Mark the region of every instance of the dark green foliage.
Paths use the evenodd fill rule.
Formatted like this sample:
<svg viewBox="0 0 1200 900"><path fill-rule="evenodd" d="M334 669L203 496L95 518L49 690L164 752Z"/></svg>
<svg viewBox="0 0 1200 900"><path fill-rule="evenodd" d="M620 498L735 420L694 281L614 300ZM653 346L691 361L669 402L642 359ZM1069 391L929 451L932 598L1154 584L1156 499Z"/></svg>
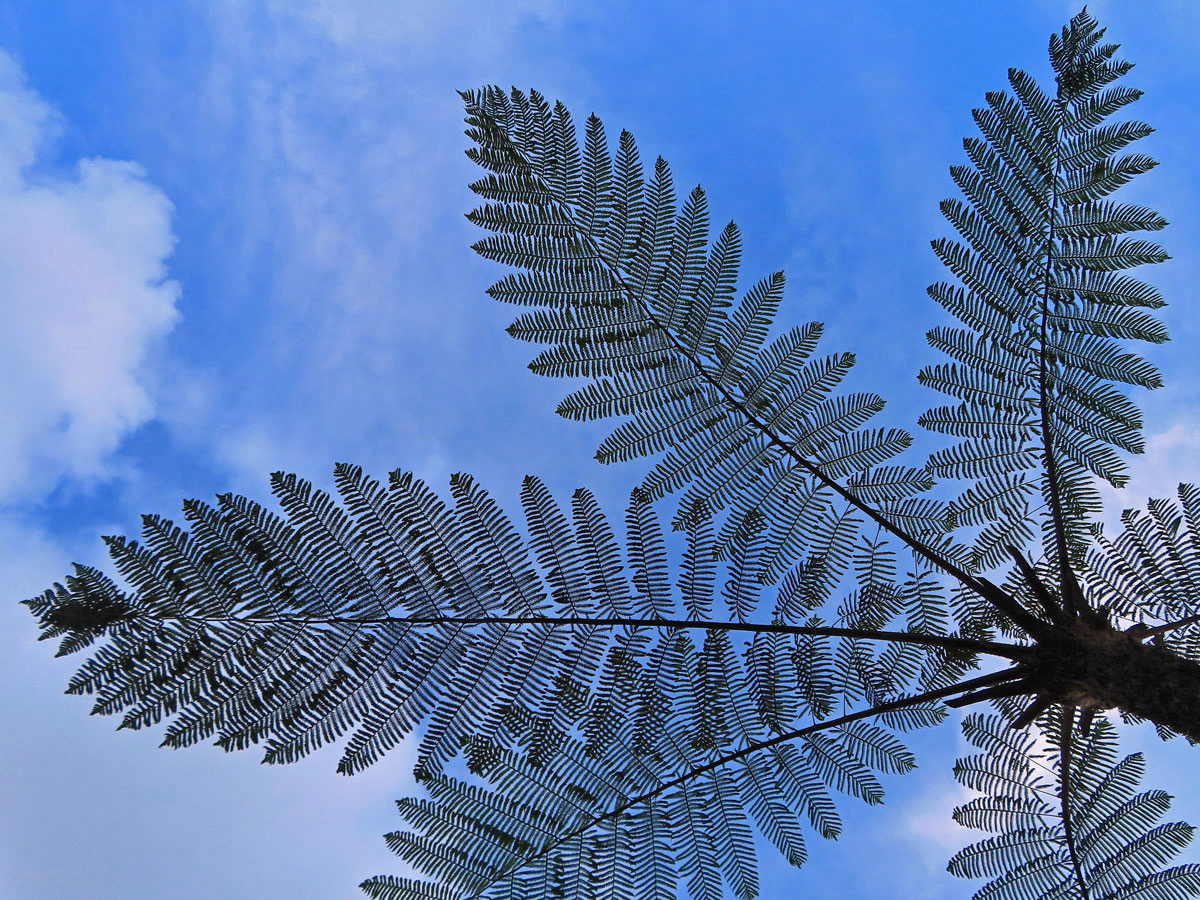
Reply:
<svg viewBox="0 0 1200 900"><path fill-rule="evenodd" d="M1196 614L1196 598L1200 596L1200 492L1193 485L1181 484L1178 490L1178 503L1165 499L1150 499L1147 511L1127 510L1122 513L1123 530L1112 539L1099 528L1094 529L1094 543L1088 558L1087 578L1096 594L1106 598L1114 614L1136 622L1179 622ZM1162 638L1176 653L1189 659L1200 660L1200 633L1195 622L1186 622Z"/></svg>
<svg viewBox="0 0 1200 900"><path fill-rule="evenodd" d="M109 640L74 676L69 691L95 694L97 713L124 713L121 727L140 728L172 716L163 744L179 747L214 737L229 750L265 741L267 762L288 762L349 733L341 771L358 772L420 726L419 769L436 772L469 739L479 745L504 742L514 710L529 711L546 741L580 723L601 747L623 716L639 716L623 708L655 641L681 647L691 639L676 626L722 622L712 614L718 565L712 558L712 531L707 520L691 520L677 595L670 583L663 537L650 503L637 491L630 500L624 549L588 491L575 492L569 520L539 481L528 477L521 491L530 539L524 540L490 498L466 475L451 479L452 507L407 473L393 471L385 488L351 465L334 470L342 506L294 475L273 475L272 487L287 515L282 519L243 497L223 495L216 509L192 500L183 506L190 533L156 516L145 517L142 545L119 537L108 542L117 569L133 590L125 593L99 571L81 568L63 584L28 603L50 638L65 633L64 653L103 631ZM755 735L792 729L802 718L799 706L779 697L777 660L822 625L777 615L775 634L740 628L754 638L735 651L729 634L713 632L673 676L696 684L695 708L730 708L732 684L738 684L737 706L763 710L752 731L727 732L715 716L695 713L692 742L712 750ZM879 655L861 638L849 652L829 701L852 700L885 681L889 698L917 683L915 669L897 679L889 650ZM728 570L724 601L734 626L756 617L759 589L739 552ZM916 630L910 611L898 606L886 617L837 616L834 627L879 630L890 625ZM631 624L614 633L614 620Z"/></svg>
<svg viewBox="0 0 1200 900"><path fill-rule="evenodd" d="M984 752L957 761L954 774L962 785L983 795L954 810L957 823L996 835L961 850L949 863L950 872L963 877L993 879L975 894L976 900L1036 897L1088 898L1092 900L1195 897L1200 890L1200 865L1188 864L1162 869L1192 838L1194 829L1184 823L1160 823L1172 799L1160 789L1136 793L1145 766L1141 754L1131 754L1118 761L1115 729L1103 719L1086 735L1067 722L1046 720L1046 732L1053 736L1065 726L1071 731L1069 807L1074 829L1069 837L1063 825L1061 790L1061 755L1056 746L1040 746L1036 734L1013 731L1001 717L971 714L962 725L969 743ZM1076 876L1075 860L1087 892L1084 896Z"/></svg>
<svg viewBox="0 0 1200 900"><path fill-rule="evenodd" d="M758 894L752 827L758 829L796 866L806 859L805 830L836 838L840 825L831 795L834 790L877 803L883 795L874 772L896 773L912 769L913 758L887 729L857 721L767 748L725 766L712 767L720 746L762 743L765 733L748 695L749 677L725 635L709 636L702 649L680 634L652 641L642 639L634 650L639 663L624 675L626 686L607 713L614 718L601 742L561 736L552 752L533 763L529 749L531 717L515 716L519 750L492 752L484 769L490 791L441 774L425 780L429 801L401 800L400 811L411 831L389 835L389 844L425 874L457 889L457 896L675 897L681 885L693 896L720 900L725 889L742 898ZM400 884L420 897L425 887L384 877L363 885L371 897L399 896ZM693 733L710 702L728 713L706 733ZM655 697L655 728L645 735L643 705ZM691 771L701 773L681 780L679 775Z"/></svg>
<svg viewBox="0 0 1200 900"><path fill-rule="evenodd" d="M855 361L851 353L814 357L822 329L818 322L796 327L767 341L784 292L782 272L760 280L740 300L734 299L742 240L731 222L710 247L707 197L697 186L678 209L670 169L660 157L646 180L632 134L622 131L615 155L610 158L604 126L594 115L587 120L582 154L567 109L538 95L489 89L465 93L470 137L478 144L467 154L491 173L471 186L488 203L469 214L470 220L495 233L474 245L480 255L523 270L505 277L488 291L495 299L529 308L511 324L510 335L549 345L529 366L540 374L590 379L561 402L558 413L576 419L618 417L626 420L602 442L596 457L604 463L660 455L641 487L651 499L682 490L681 516L695 510L733 510L721 543L723 550L749 513L771 509L772 527L764 528L759 575L767 582L791 566L801 551L796 535L820 535L833 492L808 468L796 465L798 455L818 466L825 478L841 478L889 514L936 528L942 512L933 502L907 499L932 485L926 474L908 469L876 467L910 445L911 437L901 430L862 428L884 405L878 395L834 393ZM831 578L841 571L832 558L827 560ZM801 507L794 500L816 492Z"/></svg>
<svg viewBox="0 0 1200 900"><path fill-rule="evenodd" d="M941 209L963 241L935 240L932 248L958 281L931 285L929 295L965 326L932 328L927 339L953 361L923 369L919 380L959 402L930 410L920 421L926 427L962 440L930 456L929 469L938 476L972 482L952 506L956 524L981 527L972 552L976 565L990 568L1008 559L1007 546L1029 542L1040 518L1050 560L1058 555L1054 521L1062 523L1072 564L1079 565L1086 547L1085 516L1100 511L1090 473L1118 486L1125 484L1124 464L1114 449L1141 453L1141 412L1110 383L1156 388L1162 381L1153 366L1120 346L1115 340L1166 341L1166 330L1148 311L1164 305L1154 288L1119 272L1168 258L1157 244L1125 235L1162 229L1167 223L1151 210L1110 201L1112 192L1156 163L1147 157L1121 151L1153 130L1141 123L1107 121L1142 93L1115 83L1133 66L1116 58L1117 45L1103 42L1103 30L1084 12L1050 42L1050 60L1057 77L1056 91L1047 94L1022 70L1009 70L1010 92L989 92L986 106L973 111L982 136L963 142L971 165L952 166L951 173L964 198L943 201Z"/></svg>
<svg viewBox="0 0 1200 900"><path fill-rule="evenodd" d="M869 694L874 702L897 701L924 676L868 636L839 638L813 618L787 631L790 616L777 609L774 632L747 625L748 641L729 631L680 630L678 619L713 624L716 603L737 623L756 618L761 585L749 575L755 534L739 535L718 601L712 530L706 519L689 518L677 597L670 583L662 532L643 493L631 497L624 551L589 493L575 492L569 520L537 479L527 479L521 492L530 538L523 541L485 493L464 475L451 480L452 508L405 472L393 472L385 488L348 465L334 471L342 505L295 476L276 474L271 484L287 516L281 519L245 498L225 494L216 507L185 503L190 533L156 517L145 517L144 545L118 538L108 541L117 568L132 589L126 593L98 571L84 569L29 604L51 638L73 623L102 621L107 642L71 681L70 692L95 694L95 712L124 714L122 727L139 728L173 716L163 743L179 748L212 737L229 750L265 740L267 762L287 762L349 733L340 770L353 774L419 728L418 770L434 801L400 805L415 833L392 835L390 845L426 873L469 892L584 891L562 873L587 872L587 889L638 884L636 896L672 895L680 878L696 896L719 898L724 885L745 898L758 892L752 822L797 865L806 858L804 829L832 838L840 829L831 791L878 803L884 794L875 774L907 772L914 760L892 731L936 723L946 712L930 701L905 704L904 715L877 723L826 720L834 707ZM853 594L834 622L840 628L900 626L932 637L926 606L901 602L865 617ZM863 591L890 589L895 568L868 548L857 554ZM462 749L470 768L493 783L489 792L437 772ZM804 703L792 692L798 679L822 680L818 703ZM371 886L378 896L398 895L400 882L385 879ZM657 860L649 871L639 863L649 853Z"/></svg>

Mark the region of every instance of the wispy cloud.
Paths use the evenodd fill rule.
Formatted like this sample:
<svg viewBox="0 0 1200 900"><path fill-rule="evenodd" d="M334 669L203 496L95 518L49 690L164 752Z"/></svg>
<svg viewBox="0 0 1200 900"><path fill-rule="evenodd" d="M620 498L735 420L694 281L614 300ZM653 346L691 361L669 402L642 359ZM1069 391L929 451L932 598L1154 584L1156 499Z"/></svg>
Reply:
<svg viewBox="0 0 1200 900"><path fill-rule="evenodd" d="M47 171L59 122L57 114L26 85L22 72L10 57L0 52L0 278L4 286L4 322L0 342L0 502L31 499L63 478L88 478L103 474L109 457L124 435L153 416L144 363L151 348L176 322L178 286L167 277L166 260L172 251L171 204L134 163L102 159L82 159L69 174Z"/></svg>
<svg viewBox="0 0 1200 900"><path fill-rule="evenodd" d="M419 469L444 456L446 436L493 414L498 404L470 399L490 353L525 354L509 344L482 292L484 278L473 278L472 230L461 217L472 201L464 186L474 174L463 156L462 111L455 89L510 78L528 28L553 27L565 6L544 0L504 4L279 3L262 5L228 0L202 12L211 44L203 65L165 86L155 115L188 155L188 168L208 173L213 193L204 199L221 215L220 231L187 250L201 266L214 309L196 313L224 317L230 327L218 346L184 346L192 391L165 414L173 433L226 467L237 486L262 485L265 462L320 476L336 458L352 460L378 471L400 464ZM512 404L535 406L542 421L549 401L510 393ZM191 92L190 117L180 117L174 90ZM447 464L488 474L472 459L458 458ZM519 364L506 366L507 373L528 383Z"/></svg>
<svg viewBox="0 0 1200 900"><path fill-rule="evenodd" d="M558 20L567 6L560 0L518 0L500 5L472 2L448 5L438 0L411 0L403 4L380 0L366 0L352 5L334 0L307 0L285 3L276 1L270 4L273 16L302 23L340 48L391 58L400 50L414 50L422 57L456 54L467 48L475 52L504 50L511 36L511 30L523 22L533 20ZM445 38L454 35L466 40L466 45L447 43Z"/></svg>
<svg viewBox="0 0 1200 900"><path fill-rule="evenodd" d="M1178 419L1166 430L1150 436L1145 440L1145 454L1131 458L1129 464L1129 483L1122 489L1116 489L1104 482L1098 482L1104 506L1103 521L1109 534L1120 529L1120 512L1129 508L1144 508L1148 499L1174 499L1180 482L1195 482L1200 476L1196 462L1200 457L1200 423L1193 417L1183 417Z"/></svg>

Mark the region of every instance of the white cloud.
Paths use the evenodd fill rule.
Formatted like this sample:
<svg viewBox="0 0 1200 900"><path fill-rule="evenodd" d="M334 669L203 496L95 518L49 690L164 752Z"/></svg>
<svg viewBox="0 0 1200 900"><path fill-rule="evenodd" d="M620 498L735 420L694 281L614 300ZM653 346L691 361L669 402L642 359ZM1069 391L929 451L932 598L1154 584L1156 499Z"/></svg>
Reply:
<svg viewBox="0 0 1200 900"><path fill-rule="evenodd" d="M153 416L142 365L149 349L176 321L177 284L167 279L165 260L172 251L171 204L134 163L102 159L82 159L69 175L41 171L60 122L56 113L27 86L13 60L0 52L0 280L4 315L0 346L0 502L30 498L65 477L86 478L104 474L107 459L124 435Z"/></svg>
<svg viewBox="0 0 1200 900"><path fill-rule="evenodd" d="M1107 533L1116 533L1120 528L1120 512L1128 508L1145 508L1148 498L1171 499L1176 497L1179 482L1200 482L1200 423L1193 420L1179 419L1167 430L1146 438L1144 454L1130 459L1129 466L1130 478L1126 488L1116 490L1102 481L1099 485L1104 505L1104 521Z"/></svg>
<svg viewBox="0 0 1200 900"><path fill-rule="evenodd" d="M302 2L271 3L272 13L293 16L324 35L338 48L352 47L361 52L372 52L391 56L400 48L416 49L426 53L438 47L450 49L439 40L449 30L467 38L473 49L501 44L510 37L510 30L524 20L556 20L562 13L562 4L557 0L515 0L502 4L461 3L448 5L438 0L414 0L401 4L385 0L367 0L354 4L347 4L338 0L302 0Z"/></svg>
<svg viewBox="0 0 1200 900"><path fill-rule="evenodd" d="M374 0L351 4L318 0L267 4L265 11L241 0L225 0L210 7L214 52L201 102L206 130L239 135L236 149L223 140L208 144L224 157L240 153L237 193L253 253L265 244L286 252L286 266L274 274L274 291L305 312L333 310L337 320L345 315L378 318L382 310L396 309L396 280L413 266L416 248L427 239L432 222L457 221L460 213L455 192L462 193L462 110L454 88L476 86L484 71L497 78L510 68L523 24L555 21L563 15L560 0L518 0L500 5L476 0L451 5L425 0L399 4ZM336 356L349 355L360 336L353 326L333 324Z"/></svg>
<svg viewBox="0 0 1200 900"><path fill-rule="evenodd" d="M911 840L913 852L920 857L932 872L944 872L947 859L977 837L955 822L952 813L955 808L966 803L976 795L957 785L951 784L938 784L930 790L917 796L903 812L907 838Z"/></svg>
<svg viewBox="0 0 1200 900"><path fill-rule="evenodd" d="M271 467L284 466L317 478L335 460L356 461L380 473L401 464L423 471L438 457L451 467L480 471L474 443L453 459L441 452L448 435L472 428L498 404L477 399L480 368L507 352L505 374L522 388L503 392L489 373L489 384L507 409L534 407L543 422L548 398L533 395L522 365L528 355L502 334L504 313L481 296L488 274L477 278L469 243L479 237L461 216L474 203L465 186L477 173L466 159L459 88L494 81L523 83L536 70L541 88L554 92L539 36L581 5L525 0L510 4L332 3L321 0L261 4L224 0L201 7L211 35L209 56L167 86L189 98L187 118L180 120L176 94L157 94L146 116L173 123L179 180L214 171L206 201L220 225L187 247L193 256L220 260L206 269L203 301L236 326L222 346L188 361L191 380L203 382L185 402L173 396L161 419L180 443L200 448L241 486L260 486Z"/></svg>

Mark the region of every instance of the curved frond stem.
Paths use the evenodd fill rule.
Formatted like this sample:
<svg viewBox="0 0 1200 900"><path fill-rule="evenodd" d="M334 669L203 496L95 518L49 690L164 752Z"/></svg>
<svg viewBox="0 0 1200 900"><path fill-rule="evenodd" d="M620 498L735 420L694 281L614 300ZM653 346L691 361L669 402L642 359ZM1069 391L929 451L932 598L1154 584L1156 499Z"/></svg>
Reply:
<svg viewBox="0 0 1200 900"><path fill-rule="evenodd" d="M740 750L726 754L668 780L662 781L654 788L631 798L575 827L535 853L521 859L478 889L472 897L480 897L490 888L517 870L545 857L561 846L609 820L616 818L635 806L651 800L669 790L703 775L744 759L756 753L814 734L880 715L948 697L1011 679L1019 672L1015 667L920 694L878 704L868 709L842 716L749 744Z"/></svg>
<svg viewBox="0 0 1200 900"><path fill-rule="evenodd" d="M1064 717L1060 725L1059 749L1060 753L1060 795L1062 811L1062 818L1066 847L1081 896L1081 900L1090 900L1090 895L1083 874L1075 837L1070 805L1072 741L1076 709L1075 705L1067 705L1064 709Z"/></svg>
<svg viewBox="0 0 1200 900"><path fill-rule="evenodd" d="M1149 639L1195 623L1200 622L1200 615L1194 615L1179 620L1152 627L1143 626L1139 623L1127 630L1137 634L1142 639Z"/></svg>
<svg viewBox="0 0 1200 900"><path fill-rule="evenodd" d="M1054 456L1049 391L1049 335L1050 301L1059 197L1059 183L1062 167L1062 147L1056 124L1054 147L1054 166L1051 179L1051 194L1046 212L1048 220L1040 311L1038 361L1038 401L1044 463L1048 485L1047 491L1059 570L1063 606L1068 615L1079 616L1086 609L1090 611L1070 564L1065 518L1060 495L1060 479L1056 460ZM1061 109L1063 103L1060 83L1056 100ZM1053 605L1053 600L1039 595L1039 601ZM1058 618L1051 612L1051 619Z"/></svg>
<svg viewBox="0 0 1200 900"><path fill-rule="evenodd" d="M881 512L862 500L802 454L778 432L754 413L717 378L708 369L695 351L686 346L640 295L629 286L620 270L608 263L595 240L576 220L573 210L563 205L561 211L595 260L603 263L609 275L628 299L637 305L642 315L663 334L674 352L688 361L700 378L774 446L790 458L804 471L824 486L834 491L839 497L920 556L978 594L1031 634L1042 633L1043 624L987 579L968 573L924 542L893 523ZM532 168L510 141L509 150L522 164Z"/></svg>
<svg viewBox="0 0 1200 900"><path fill-rule="evenodd" d="M1027 646L951 636L908 632L885 631L825 626L793 626L776 623L720 622L687 620L567 617L555 618L524 617L497 619L404 619L399 621L415 625L436 624L476 625L490 623L519 626L532 625L684 629L759 634L779 634L793 636L816 636L853 638L887 643L910 644L966 651L1016 660L1023 659L1029 651Z"/></svg>
<svg viewBox="0 0 1200 900"><path fill-rule="evenodd" d="M771 443L789 457L804 471L826 487L832 490L851 506L864 514L890 535L899 540L914 552L964 585L1007 614L1028 630L1028 625L1037 628L1040 624L1002 591L985 578L975 576L963 570L924 542L897 526L878 510L866 503L798 451L766 422L749 410L745 404L709 373L699 358L659 321L651 309L621 281L622 288L640 305L644 313L665 335L676 351L689 361L697 371L699 376Z"/></svg>
<svg viewBox="0 0 1200 900"><path fill-rule="evenodd" d="M676 630L692 630L818 637L839 637L899 644L907 644L970 652L1018 661L1026 657L1030 649L1028 645L1003 643L948 635L860 629L831 626L794 626L777 623L734 622L652 618L596 618L576 616L464 617L439 617L325 618L268 618L264 617L172 618L148 617L157 622L195 622L258 625L270 624L321 625L386 625L467 627L484 625L601 628L646 628Z"/></svg>
<svg viewBox="0 0 1200 900"><path fill-rule="evenodd" d="M959 708L990 700L1008 698L1030 693L1032 689L1024 679L1017 679L1012 681L1008 681L945 701L945 705L952 708Z"/></svg>
<svg viewBox="0 0 1200 900"><path fill-rule="evenodd" d="M1054 701L1048 697L1036 696L1033 700L1010 725L1013 730L1021 730L1029 725L1052 706Z"/></svg>
<svg viewBox="0 0 1200 900"><path fill-rule="evenodd" d="M1008 550L1029 587L1051 620L1057 624L1064 624L1071 618L1058 604L1045 586L1037 576L1036 572L1018 548L1009 545Z"/></svg>

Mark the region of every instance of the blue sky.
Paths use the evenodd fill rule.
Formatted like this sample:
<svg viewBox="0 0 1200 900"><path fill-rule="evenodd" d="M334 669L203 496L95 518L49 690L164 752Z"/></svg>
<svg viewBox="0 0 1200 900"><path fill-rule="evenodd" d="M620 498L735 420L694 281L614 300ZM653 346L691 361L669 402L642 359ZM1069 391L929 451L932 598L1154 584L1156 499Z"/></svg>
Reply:
<svg viewBox="0 0 1200 900"><path fill-rule="evenodd" d="M77 660L53 661L18 601L41 591L76 561L101 562L100 534L135 531L140 512L177 513L179 501L230 489L266 499L266 474L282 467L328 485L333 461L354 461L379 474L403 466L442 486L451 472L470 471L512 510L521 476L538 473L561 496L587 484L617 513L638 468L601 468L590 457L604 430L557 420L551 413L564 388L524 370L531 351L502 334L510 316L482 294L499 272L471 254L469 164L456 89L490 83L531 87L635 133L645 158L668 157L680 190L703 182L717 223L735 217L746 241L745 281L784 267L789 321L826 321L826 348L858 352L854 384L889 398L888 424L906 425L931 401L914 384L936 313L923 288L942 276L927 241L945 230L936 209L984 91L1002 87L1009 65L1044 76L1046 36L1077 9L1063 2L771 3L370 0L150 2L12 0L0 9L0 498L0 586L13 603L0 606L0 896L18 898L350 897L362 877L397 870L379 835L397 826L389 801L409 789L404 752L350 781L335 775L329 753L286 768L260 768L253 754L157 751L152 735L119 733L60 691ZM1176 341L1154 352L1169 386L1146 400L1149 447L1119 508L1197 477L1200 319L1190 296L1200 278L1200 116L1199 7L1180 1L1091 5L1137 66L1130 80L1148 92L1136 113L1159 129L1144 145L1163 164L1129 192L1173 222L1163 241L1176 258L1151 274L1172 304L1164 315ZM953 898L969 890L943 872L946 857L966 838L949 822L957 732L948 728L920 740L922 771L892 784L886 808L848 817L847 834L794 876L769 862L764 896ZM1153 757L1149 778L1177 794L1175 815L1200 822L1200 789L1179 747Z"/></svg>

